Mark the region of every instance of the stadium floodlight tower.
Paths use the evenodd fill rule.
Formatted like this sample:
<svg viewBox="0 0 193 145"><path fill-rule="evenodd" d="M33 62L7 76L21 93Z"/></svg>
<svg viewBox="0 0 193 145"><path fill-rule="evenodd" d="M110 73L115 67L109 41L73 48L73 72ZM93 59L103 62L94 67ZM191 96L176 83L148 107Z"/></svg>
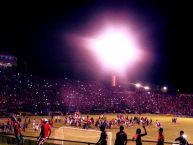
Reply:
<svg viewBox="0 0 193 145"><path fill-rule="evenodd" d="M96 56L101 65L106 69L112 73L112 86L116 86L116 83L117 75L122 75L125 73L129 66L133 65L134 62L140 58L140 51L136 41L135 36L128 28L129 27L118 26L114 26L110 25L112 26L107 27L99 33L98 34L94 39L93 37L90 47Z"/></svg>

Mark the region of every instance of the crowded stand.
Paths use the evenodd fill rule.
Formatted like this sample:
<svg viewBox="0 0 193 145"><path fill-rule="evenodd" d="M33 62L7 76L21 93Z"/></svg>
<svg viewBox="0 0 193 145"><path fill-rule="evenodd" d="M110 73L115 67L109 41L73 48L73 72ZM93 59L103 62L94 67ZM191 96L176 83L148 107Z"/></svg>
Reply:
<svg viewBox="0 0 193 145"><path fill-rule="evenodd" d="M193 116L193 101L192 96L187 95L171 95L167 93L160 93L152 91L134 91L131 93L121 90L121 88L110 87L100 82L96 81L87 81L73 80L66 78L58 80L57 79L43 78L32 75L22 74L17 72L10 68L0 68L0 109L8 111L24 111L38 114L39 115L52 111L73 112L77 110L83 113L104 113L123 112L125 111L129 113L158 113L167 114L182 115Z"/></svg>

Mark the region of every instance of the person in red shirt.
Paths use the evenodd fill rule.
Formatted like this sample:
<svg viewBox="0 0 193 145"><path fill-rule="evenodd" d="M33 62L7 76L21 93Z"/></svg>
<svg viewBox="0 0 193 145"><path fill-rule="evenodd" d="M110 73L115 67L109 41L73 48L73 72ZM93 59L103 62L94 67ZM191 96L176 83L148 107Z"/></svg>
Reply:
<svg viewBox="0 0 193 145"><path fill-rule="evenodd" d="M14 133L16 138L17 144L18 145L24 145L24 141L22 135L22 129L20 124L21 122L21 118L17 118L19 119L14 123Z"/></svg>
<svg viewBox="0 0 193 145"><path fill-rule="evenodd" d="M159 128L158 140L157 145L164 145L164 141L163 128Z"/></svg>
<svg viewBox="0 0 193 145"><path fill-rule="evenodd" d="M41 129L38 141L37 145L43 145L47 138L49 138L49 137L51 134L51 128L48 122L48 119L45 118L43 121L42 126L41 124Z"/></svg>

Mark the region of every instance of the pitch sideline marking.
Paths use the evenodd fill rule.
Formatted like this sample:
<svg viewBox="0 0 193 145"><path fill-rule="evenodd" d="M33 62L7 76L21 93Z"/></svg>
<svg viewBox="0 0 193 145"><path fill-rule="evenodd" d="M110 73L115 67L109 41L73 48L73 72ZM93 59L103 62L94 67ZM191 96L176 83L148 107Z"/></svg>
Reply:
<svg viewBox="0 0 193 145"><path fill-rule="evenodd" d="M66 128L71 129L84 131L88 131L101 132L101 131L90 129L84 129L71 127L67 127L63 126L64 127L60 127L59 129L63 129ZM106 132L109 134L110 138L110 145L112 144L112 132Z"/></svg>
<svg viewBox="0 0 193 145"><path fill-rule="evenodd" d="M64 127L59 127L61 128L65 128L77 130L87 131L91 131L100 132L102 131L91 129L84 129L80 128L68 127L62 126Z"/></svg>

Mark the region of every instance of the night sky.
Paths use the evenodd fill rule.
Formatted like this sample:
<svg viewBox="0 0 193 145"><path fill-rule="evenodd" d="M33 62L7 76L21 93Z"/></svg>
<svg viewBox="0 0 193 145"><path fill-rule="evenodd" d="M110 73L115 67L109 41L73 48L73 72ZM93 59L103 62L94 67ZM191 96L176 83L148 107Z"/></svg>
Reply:
<svg viewBox="0 0 193 145"><path fill-rule="evenodd" d="M192 15L188 3L178 1L151 0L116 1L112 0L94 1L93 0L83 1L73 0L75 1L65 1L65 3L46 3L42 4L36 3L0 3L0 52L17 55L18 59L18 68L22 68L24 63L27 63L27 72L39 75L55 77L69 77L75 79L97 79L97 73L85 59L79 58L72 58L76 53L76 48L69 46L64 38L70 32L79 33L93 16L106 10L117 11L124 11L128 13L133 13L142 23L148 30L149 39L151 42L154 49L155 59L149 70L149 73L145 77L139 76L139 79L136 75L132 81L145 81L155 84L173 86L180 89L180 91L193 92L192 46L191 39L192 37L190 32ZM80 67L74 67L78 65Z"/></svg>

